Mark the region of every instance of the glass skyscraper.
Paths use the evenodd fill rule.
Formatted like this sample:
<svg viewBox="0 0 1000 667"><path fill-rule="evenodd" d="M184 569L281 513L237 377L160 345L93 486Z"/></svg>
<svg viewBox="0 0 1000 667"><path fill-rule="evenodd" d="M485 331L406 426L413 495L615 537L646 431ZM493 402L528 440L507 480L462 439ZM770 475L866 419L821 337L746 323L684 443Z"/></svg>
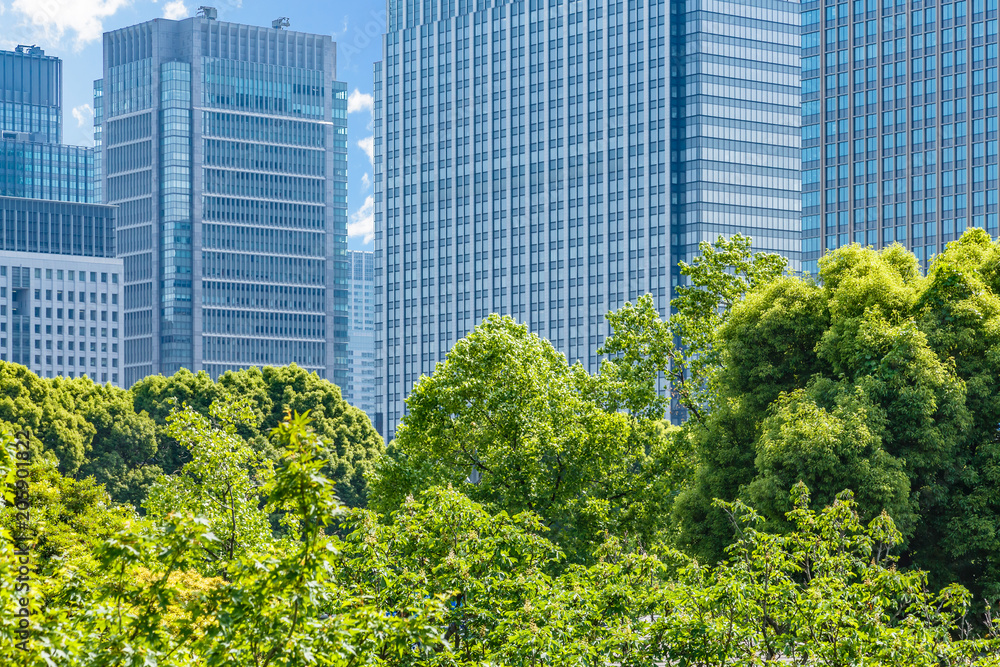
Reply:
<svg viewBox="0 0 1000 667"><path fill-rule="evenodd" d="M754 237L756 248L783 252L798 269L800 228L800 79L799 4L777 0L668 2L664 0L586 1L389 0L382 61L375 66L375 191L377 402L376 427L390 439L404 411L403 400L422 373L430 373L456 341L492 311L514 316L594 372L597 352L609 330L603 315L648 292L666 316L673 287L680 283L676 263L695 254L698 242L740 232Z"/></svg>
<svg viewBox="0 0 1000 667"><path fill-rule="evenodd" d="M12 52L0 51L0 360L23 364L42 377L87 375L96 382L120 383L120 329L122 261L115 257L115 207L93 204L94 153L92 148L61 145L61 61L36 47L20 46Z"/></svg>
<svg viewBox="0 0 1000 667"><path fill-rule="evenodd" d="M366 412L370 418L374 420L375 410L375 356L374 335L375 331L374 294L375 289L374 270L374 253L370 251L348 251L348 259L351 271L349 308L350 324L348 346L350 369L348 380L343 389L343 397L351 404Z"/></svg>
<svg viewBox="0 0 1000 667"><path fill-rule="evenodd" d="M25 140L58 144L62 139L62 61L54 56L46 56L43 50L35 46L20 45L13 51L0 51L0 125L4 132L28 135Z"/></svg>
<svg viewBox="0 0 1000 667"><path fill-rule="evenodd" d="M95 107L99 114L101 190L104 201L119 204L118 249L124 261L124 375L127 384L153 373L172 374L182 367L218 376L227 369L295 363L342 385L346 379L348 334L346 236L346 86L336 81L336 47L329 36L216 21L214 10L203 8L205 15L178 21L159 19L104 34L104 77L95 84Z"/></svg>
<svg viewBox="0 0 1000 667"><path fill-rule="evenodd" d="M881 248L897 241L909 247L924 264L971 225L998 235L997 162L997 0L977 0L956 2L873 0L838 3L803 3L803 267L814 273L820 253L854 242Z"/></svg>
<svg viewBox="0 0 1000 667"><path fill-rule="evenodd" d="M99 201L94 197L94 150L88 147L61 145L62 127L61 89L62 79L62 60L46 54L38 47L20 45L13 51L0 51L0 196L92 203Z"/></svg>

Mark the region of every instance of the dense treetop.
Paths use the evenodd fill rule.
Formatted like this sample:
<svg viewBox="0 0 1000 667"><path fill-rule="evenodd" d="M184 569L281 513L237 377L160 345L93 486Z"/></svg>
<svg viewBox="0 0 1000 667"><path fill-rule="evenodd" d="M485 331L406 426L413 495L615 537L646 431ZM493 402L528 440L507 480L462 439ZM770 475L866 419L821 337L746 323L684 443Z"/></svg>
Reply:
<svg viewBox="0 0 1000 667"><path fill-rule="evenodd" d="M382 441L363 412L344 401L337 386L296 366L228 371L214 383L205 371L195 374L183 369L172 377L150 376L127 390L108 385L101 386L85 378L42 380L21 365L0 362L0 419L29 430L36 453L53 453L61 473L79 480L92 476L97 483L103 484L115 501L141 506L150 485L159 475L175 473L191 456L169 432L168 415L177 407L186 406L208 418L211 404L244 401L253 416L239 425L240 435L264 456L277 456L266 435L289 409L312 414L314 429L322 435L328 474L337 481L338 496L349 506L365 505L367 494L365 476L383 449Z"/></svg>
<svg viewBox="0 0 1000 667"><path fill-rule="evenodd" d="M753 286L744 297L720 310L726 315L710 335L715 364L699 381L707 391L698 407L705 419L689 419L683 429L697 450L698 469L672 508L679 546L710 561L717 560L734 537L730 522L712 501L742 499L759 510L771 530L787 530L788 489L803 481L821 506L828 504L844 489L853 489L865 521L886 510L903 533L904 561L928 569L938 584L960 581L980 595L1000 596L1000 312L1000 248L983 230L970 230L934 261L923 277L914 256L898 245L879 251L853 245L828 254L820 261L819 280L784 275ZM648 348L663 336L661 328L647 326L634 328L628 335ZM641 352L633 366L648 362Z"/></svg>
<svg viewBox="0 0 1000 667"><path fill-rule="evenodd" d="M227 665L560 666L896 665L1000 667L1000 324L1000 244L972 229L922 272L913 256L897 245L881 251L849 245L823 257L818 277L788 275L780 257L756 253L742 236L703 246L665 320L646 296L612 314L600 372L590 374L511 318L491 314L414 387L395 441L384 447L365 415L344 403L336 387L294 366L225 373L216 383L203 373L147 378L128 391L81 380L41 380L20 366L0 364L0 624L0 653L33 665ZM31 591L16 595L17 548L28 548L32 559ZM23 605L30 607L29 634L17 634Z"/></svg>

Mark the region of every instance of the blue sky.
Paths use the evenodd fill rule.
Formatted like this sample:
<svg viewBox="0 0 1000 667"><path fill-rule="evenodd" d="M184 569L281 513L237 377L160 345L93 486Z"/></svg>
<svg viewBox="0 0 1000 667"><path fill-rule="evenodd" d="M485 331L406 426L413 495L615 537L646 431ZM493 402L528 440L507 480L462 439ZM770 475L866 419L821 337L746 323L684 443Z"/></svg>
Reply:
<svg viewBox="0 0 1000 667"><path fill-rule="evenodd" d="M332 35L338 44L338 78L349 85L349 145L348 166L349 244L352 249L371 249L371 135L372 65L380 58L386 6L384 0L364 0L349 2L322 2L299 0L213 0L221 20L268 26L274 18L289 16L292 29ZM92 146L92 81L101 77L101 36L103 32L159 17L182 18L194 15L201 3L213 5L211 0L0 0L0 48L10 49L19 44L36 44L64 61L64 143Z"/></svg>

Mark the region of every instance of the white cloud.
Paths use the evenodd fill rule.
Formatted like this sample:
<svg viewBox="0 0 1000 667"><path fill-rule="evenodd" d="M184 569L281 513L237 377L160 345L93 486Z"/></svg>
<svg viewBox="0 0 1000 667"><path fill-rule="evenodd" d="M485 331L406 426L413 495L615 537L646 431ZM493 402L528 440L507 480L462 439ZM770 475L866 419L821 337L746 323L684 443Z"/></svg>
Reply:
<svg viewBox="0 0 1000 667"><path fill-rule="evenodd" d="M163 17L172 20L178 20L190 16L189 10L184 3L183 0L172 0L163 6Z"/></svg>
<svg viewBox="0 0 1000 667"><path fill-rule="evenodd" d="M19 23L15 17L4 21L3 32L16 32L19 42L32 41L46 46L59 45L68 33L75 35L73 47L77 51L88 43L100 39L103 32L103 20L113 15L121 9L131 4L132 0L13 0L9 7L11 16L20 18Z"/></svg>
<svg viewBox="0 0 1000 667"><path fill-rule="evenodd" d="M94 111L90 104L85 104L75 107L71 111L72 115L77 121L77 127L83 127L92 123L94 116Z"/></svg>
<svg viewBox="0 0 1000 667"><path fill-rule="evenodd" d="M365 189L371 187L371 182L369 174L367 172L363 174L361 181L362 185Z"/></svg>
<svg viewBox="0 0 1000 667"><path fill-rule="evenodd" d="M358 141L357 144L367 155L373 167L374 165L374 156L373 152L374 148L373 142L374 138L373 136L368 136Z"/></svg>
<svg viewBox="0 0 1000 667"><path fill-rule="evenodd" d="M365 244L371 242L374 236L373 213L373 196L369 195L362 206L351 215L347 230L349 237L363 236Z"/></svg>
<svg viewBox="0 0 1000 667"><path fill-rule="evenodd" d="M360 112L365 111L371 114L373 107L373 95L361 93L357 87L348 98L348 113Z"/></svg>
<svg viewBox="0 0 1000 667"><path fill-rule="evenodd" d="M347 33L348 27L348 17L349 16L345 15L343 21L342 27L340 30L336 30L331 33L331 35L335 41L339 41L340 38Z"/></svg>

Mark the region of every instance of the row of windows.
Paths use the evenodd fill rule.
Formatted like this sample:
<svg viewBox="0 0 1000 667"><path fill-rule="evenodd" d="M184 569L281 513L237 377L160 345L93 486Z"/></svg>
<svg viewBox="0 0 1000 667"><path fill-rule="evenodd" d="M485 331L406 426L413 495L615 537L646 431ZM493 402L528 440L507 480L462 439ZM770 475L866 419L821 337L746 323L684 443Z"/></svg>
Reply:
<svg viewBox="0 0 1000 667"><path fill-rule="evenodd" d="M259 142L306 146L318 148L325 148L326 127L323 123L299 121L287 119L204 111L203 116L203 133L206 137L210 136Z"/></svg>
<svg viewBox="0 0 1000 667"><path fill-rule="evenodd" d="M872 67L853 69L853 84L855 88L873 88L878 82L878 67ZM906 82L905 61L883 64L882 83L891 83L895 80ZM825 78L825 89L829 94L848 87L850 83L851 72L842 72L838 74L828 74ZM979 64L973 72L973 86L980 86L997 82L997 67L982 69L983 65ZM937 93L937 79L931 78L925 81L915 80L912 85L913 97ZM802 92L804 96L809 97L820 91L821 78L814 78L802 80ZM883 89L883 98L889 101L896 99L904 99L906 95L905 86L901 89L897 86L890 95L888 88ZM919 79L921 74L925 77L936 77L932 63L924 69L914 72L914 77ZM924 67L924 59L914 59L914 70L919 66ZM828 96L827 101L828 108L833 108L830 102L833 98Z"/></svg>
<svg viewBox="0 0 1000 667"><path fill-rule="evenodd" d="M116 222L119 230L126 226L151 221L152 217L152 197L145 197L143 198L126 201L117 204L118 210L118 216Z"/></svg>
<svg viewBox="0 0 1000 667"><path fill-rule="evenodd" d="M910 245L923 245L927 243L935 243L940 223L941 238L947 241L961 235L967 226L967 218L961 218L954 220L893 226L891 221L887 221L887 226L881 227L881 235L878 228L850 233L829 234L824 237L816 237L803 239L802 251L806 253L819 253L824 250L831 251L852 243L863 245L877 246L880 239L883 246L899 243L906 244L908 230ZM997 232L997 214L974 216L974 226L981 227L985 224L987 230L995 236Z"/></svg>
<svg viewBox="0 0 1000 667"><path fill-rule="evenodd" d="M0 144L0 196L4 196L92 203L95 201L93 190L93 149L81 147L37 144L4 139Z"/></svg>
<svg viewBox="0 0 1000 667"><path fill-rule="evenodd" d="M72 340L67 341L61 340L54 341L57 345L53 346L53 340L49 339L44 341L46 350L52 350L54 346L57 351L76 351L76 341ZM97 352L97 341L88 343L90 352ZM102 342L100 351L106 354L109 350L109 346L107 342ZM83 341L79 341L79 351L83 352L87 350L87 343ZM114 355L118 353L118 343L111 343L111 351ZM34 339L34 349L41 349L41 339ZM0 343L0 347L5 347L4 343ZM83 327L81 327L81 335L83 335Z"/></svg>
<svg viewBox="0 0 1000 667"><path fill-rule="evenodd" d="M326 172L326 152L318 149L312 150L280 146L224 140L206 139L204 143L204 164L237 169L264 171L274 171L315 176L324 176Z"/></svg>
<svg viewBox="0 0 1000 667"><path fill-rule="evenodd" d="M214 194L261 198L278 199L320 203L325 202L325 180L321 179L206 168L204 172L204 190L206 194Z"/></svg>
<svg viewBox="0 0 1000 667"><path fill-rule="evenodd" d="M82 310L77 311L72 308L65 309L61 308L44 307L44 317L48 319L64 319L86 321L87 310ZM108 322L108 311L89 310L90 315L89 320L93 322ZM39 318L43 317L43 307L34 307L34 317ZM115 310L111 312L110 322L118 322L119 311ZM98 314L101 316L98 321Z"/></svg>
<svg viewBox="0 0 1000 667"><path fill-rule="evenodd" d="M21 102L5 102L0 104L0 127L7 131L29 133L37 133L42 135L44 141L56 144L61 141L61 110L56 106L34 105Z"/></svg>
<svg viewBox="0 0 1000 667"><path fill-rule="evenodd" d="M124 269L124 283L131 283L152 278L153 260L152 253L138 253L130 255L122 256Z"/></svg>
<svg viewBox="0 0 1000 667"><path fill-rule="evenodd" d="M153 71L152 58L148 57L117 65L108 68L108 77L103 83L104 98L110 98L107 103L107 112L109 116L117 116L152 107L153 103L153 87L152 83Z"/></svg>
<svg viewBox="0 0 1000 667"><path fill-rule="evenodd" d="M43 276L48 280L62 280L67 279L73 281L88 282L88 272L83 270L44 269L36 267L33 271L34 278L40 280ZM101 283L108 283L110 275L111 284L118 284L119 273L89 271L89 282L98 282L98 275ZM29 287L30 267L11 267L12 274L17 270L21 275L20 279L15 279L15 283L23 281L23 284L15 284L14 287ZM0 276L8 276L7 266L3 264L0 268ZM1 296L7 296L4 292Z"/></svg>
<svg viewBox="0 0 1000 667"><path fill-rule="evenodd" d="M222 361L231 364L223 367L227 370L240 365L253 365L258 366L296 364L307 367L326 366L326 345L320 342L238 339L204 336L203 341L204 361Z"/></svg>
<svg viewBox="0 0 1000 667"><path fill-rule="evenodd" d="M60 214L31 210L31 202L8 200L0 210L0 248L11 251L65 254L78 256L115 257L114 228L111 211L95 207L85 212ZM92 213L109 213L107 218Z"/></svg>
<svg viewBox="0 0 1000 667"><path fill-rule="evenodd" d="M326 229L326 207L318 205L241 199L204 195L203 200L203 219L209 221L234 222L260 224L271 226Z"/></svg>
<svg viewBox="0 0 1000 667"><path fill-rule="evenodd" d="M52 336L54 329L56 335L61 336L65 334L69 336L77 335L86 338L88 334L88 328L82 325L77 328L72 325L67 326L57 325L45 324L44 329L45 336ZM29 318L14 316L11 329L14 334L30 334ZM100 338L109 338L109 329L105 327L90 326L89 331L90 338L96 338L100 330ZM43 330L42 325L37 323L33 326L35 335L41 335ZM111 338L118 339L118 328L111 328L110 333ZM0 322L0 332L7 332L7 322ZM79 341L80 351L85 349L86 341ZM117 343L112 343L112 349L114 353L118 351ZM58 340L57 349L63 349L63 342ZM107 342L101 344L102 351L107 351ZM68 349L73 350L74 342L69 340ZM91 350L96 350L96 342L90 342ZM47 344L47 348L51 350L51 340ZM17 326L20 319L21 327Z"/></svg>
<svg viewBox="0 0 1000 667"><path fill-rule="evenodd" d="M44 292L44 300L50 301L74 303L77 299L77 294L79 294L79 303L84 304L86 300L87 293L82 291L78 293L74 290L58 290L46 289ZM96 304L98 301L98 293L94 292L89 292L90 302ZM108 295L105 291L100 294L100 303L104 304L108 304ZM34 296L35 300L42 300L42 289L34 289ZM118 293L111 293L111 303L116 306L118 302ZM7 287L0 287L0 297L6 297Z"/></svg>
<svg viewBox="0 0 1000 667"><path fill-rule="evenodd" d="M202 289L203 304L233 306L253 308L279 309L318 312L325 312L325 289L259 284L247 284L204 281Z"/></svg>
<svg viewBox="0 0 1000 667"><path fill-rule="evenodd" d="M152 140L147 140L115 147L109 147L106 151L106 167L108 175L131 170L148 168L152 162Z"/></svg>
<svg viewBox="0 0 1000 667"><path fill-rule="evenodd" d="M77 357L73 356L66 356L64 362L64 356L60 355L45 355L44 360L45 365L49 366L53 365L74 367L76 364ZM108 358L90 357L90 367L95 368L98 366L98 359L100 359L100 365L103 369L108 367ZM43 361L42 355L34 355L35 367L42 365ZM87 358L83 356L79 357L79 367L83 368L87 366ZM111 358L111 367L117 368L119 364L119 358ZM112 373L112 382L117 383L118 373ZM5 353L0 353L0 360L7 360L7 354ZM72 379L74 376L74 371L69 371L67 375ZM107 373L104 373L102 382L107 382ZM53 377L52 371L47 371L47 377ZM81 370L79 375L83 377L85 372ZM28 363L26 359L19 363ZM0 349L4 346L0 344ZM42 375L39 371L37 374Z"/></svg>
<svg viewBox="0 0 1000 667"><path fill-rule="evenodd" d="M263 336L324 339L326 335L326 314L313 315L279 312L262 312L205 308L202 315L205 334L212 333L245 336Z"/></svg>
<svg viewBox="0 0 1000 667"><path fill-rule="evenodd" d="M322 259L313 259L273 256L261 256L250 254L204 251L202 255L202 269L203 277L252 282L290 283L310 285L325 286L326 280L326 261Z"/></svg>
<svg viewBox="0 0 1000 667"><path fill-rule="evenodd" d="M325 106L326 83L322 69L309 69L288 67L236 60L202 57L203 85L203 105L208 106L225 107L239 110L273 114L298 114L318 118L323 118ZM322 68L322 63L316 63L317 67Z"/></svg>
<svg viewBox="0 0 1000 667"><path fill-rule="evenodd" d="M948 211L966 209L968 204L968 193L947 194L940 198L941 209L946 215ZM930 191L931 198L912 200L913 214L936 214L938 198ZM827 189L825 201L827 206L834 206L838 204L851 202L849 187ZM975 191L972 195L973 206L979 208L988 204L994 206L997 202L997 189ZM884 217L891 217L894 210L896 218L906 216L907 202L898 202L894 204L886 204ZM821 192L808 192L802 194L802 205L804 209L819 206ZM864 202L864 186L856 186L854 200L855 205ZM869 186L868 190L869 200L877 198L878 188ZM991 175L996 178L995 168Z"/></svg>
<svg viewBox="0 0 1000 667"><path fill-rule="evenodd" d="M107 121L104 136L107 147L147 138L152 135L152 113L144 113L121 119L115 119Z"/></svg>
<svg viewBox="0 0 1000 667"><path fill-rule="evenodd" d="M825 43L827 47L837 47L839 42L846 42L853 38L855 44L864 42L866 35L870 40L878 36L878 23L875 19L866 22L854 23L853 32L848 25L827 28L825 32ZM922 29L915 23L914 32L911 36L913 49L936 47L938 34L932 22L921 27L931 32L916 32ZM964 44L968 35L968 26L962 25L953 28L948 27L940 30L941 45ZM995 20L983 21L972 24L973 39L980 40L987 36L991 37L997 35L997 21ZM890 16L883 19L882 39L892 38L894 30L901 31L906 29L905 23L894 22L894 17ZM810 32L802 35L802 49L818 48L819 44L820 32ZM919 11L911 15L916 19Z"/></svg>
<svg viewBox="0 0 1000 667"><path fill-rule="evenodd" d="M203 247L249 252L290 254L325 257L325 234L321 232L308 232L245 226L203 224Z"/></svg>
<svg viewBox="0 0 1000 667"><path fill-rule="evenodd" d="M108 177L107 198L108 202L112 203L122 200L148 195L152 192L152 169L147 169L140 171L118 176Z"/></svg>
<svg viewBox="0 0 1000 667"><path fill-rule="evenodd" d="M827 23L850 19L849 11L853 8L853 17L879 11L879 0L852 0L854 1L828 5L824 10L817 9L802 12L802 26L818 24L824 18ZM941 4L941 20L945 21L965 18L969 9L975 15L981 14L985 11L997 11L997 0L960 0L954 3ZM913 27L936 22L937 8L933 6L910 12ZM907 12L907 2L903 0L881 0L882 12ZM906 14L896 17L896 29L906 26Z"/></svg>

